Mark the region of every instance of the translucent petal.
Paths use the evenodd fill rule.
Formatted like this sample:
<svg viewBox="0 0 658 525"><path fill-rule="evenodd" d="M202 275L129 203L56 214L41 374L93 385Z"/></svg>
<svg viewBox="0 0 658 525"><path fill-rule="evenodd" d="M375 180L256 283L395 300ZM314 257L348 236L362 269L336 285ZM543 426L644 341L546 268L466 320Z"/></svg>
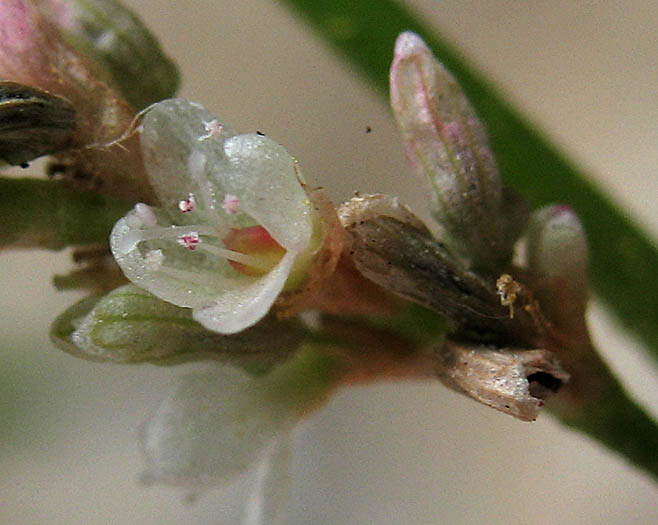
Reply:
<svg viewBox="0 0 658 525"><path fill-rule="evenodd" d="M137 208L115 224L110 239L111 248L115 259L128 279L161 299L177 305L194 309L194 318L208 329L222 333L235 333L255 324L267 313L284 286L299 253L291 251L286 252L279 263L269 272L261 277L244 275L234 270L225 259L203 249L203 245L192 251L180 245L179 237L186 232L204 235L206 231L212 233L216 231L210 226L198 225L187 228L168 224L165 215L152 208L157 215L157 224L145 225ZM140 240L149 237L155 229L158 239ZM213 238L204 238L204 243L213 244ZM153 262L153 255L157 255L157 261ZM217 249L222 249L215 244L211 245ZM166 239L165 234L172 234Z"/></svg>
<svg viewBox="0 0 658 525"><path fill-rule="evenodd" d="M251 279L235 272L225 260L203 250L189 250L181 246L177 237L148 240L136 244L133 239L140 239L150 228L141 222L136 209L115 224L110 237L110 245L115 259L128 279L160 298L180 306L195 308L199 308L210 304L227 289L244 286L245 282L249 283ZM174 230L163 214L158 212L158 222L153 228ZM149 255L159 250L163 257L160 265L150 264Z"/></svg>
<svg viewBox="0 0 658 525"><path fill-rule="evenodd" d="M292 401L270 393L272 386L267 378L251 378L240 370L228 367L213 368L208 371L185 375L172 393L165 399L142 429L141 442L146 464L143 478L144 482L155 482L197 488L217 485L248 469L268 452L283 432L288 431L297 420L299 407Z"/></svg>
<svg viewBox="0 0 658 525"><path fill-rule="evenodd" d="M200 171L190 171L190 159L194 151L201 152L200 158L216 166L222 163L224 140L236 134L229 126L219 123L215 117L200 104L181 99L169 99L153 105L146 113L142 121L141 144L144 163L151 184L156 192L162 206L172 217L181 215L177 204L189 194L195 195L199 213L206 213L222 201L224 195L215 195L206 180L198 177ZM213 134L208 129L212 123L222 128Z"/></svg>
<svg viewBox="0 0 658 525"><path fill-rule="evenodd" d="M227 171L223 173L214 168L212 174L212 179L222 186L225 191L240 198L245 211L267 230L280 245L289 250L302 250L308 246L313 230L312 206L301 184L301 175L292 156L281 146L269 138L255 134L245 134L229 138L224 145L224 151L228 164Z"/></svg>
<svg viewBox="0 0 658 525"><path fill-rule="evenodd" d="M193 317L206 328L226 334L235 333L258 322L268 311L282 290L294 264L297 254L289 251L283 257L276 267L263 277L254 280L250 283L244 282L237 286L225 289L222 294L217 296L212 303L194 311Z"/></svg>

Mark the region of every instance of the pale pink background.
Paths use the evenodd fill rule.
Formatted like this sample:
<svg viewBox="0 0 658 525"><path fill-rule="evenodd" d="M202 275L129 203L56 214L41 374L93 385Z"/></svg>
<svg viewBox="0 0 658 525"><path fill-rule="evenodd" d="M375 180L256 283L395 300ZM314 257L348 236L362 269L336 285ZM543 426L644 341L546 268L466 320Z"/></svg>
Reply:
<svg viewBox="0 0 658 525"><path fill-rule="evenodd" d="M582 436L561 428L549 415L532 424L517 422L434 384L420 385L384 385L345 392L300 428L296 436L293 495L289 524L366 524L505 523L541 524L658 523L658 491L648 478ZM179 524L234 523L243 494L239 488L208 491L195 506L186 506L175 488L137 488L135 480L141 466L134 431L179 370L90 364L56 351L47 340L48 321L79 297L73 293L55 294L49 282L53 273L67 270L67 253L2 253L0 388L0 522L16 524ZM657 239L658 223L654 201L658 194L657 3L644 1L585 2L418 0L407 3L428 15L434 25L450 37L625 208ZM387 106L277 1L133 0L128 2L141 14L181 66L184 78L183 95L204 103L239 131L265 131L297 156L308 179L327 188L337 202L355 191L395 193L422 212L424 189L409 175ZM612 363L622 368L628 387L657 415L658 391L655 369L595 303L592 318L595 338Z"/></svg>

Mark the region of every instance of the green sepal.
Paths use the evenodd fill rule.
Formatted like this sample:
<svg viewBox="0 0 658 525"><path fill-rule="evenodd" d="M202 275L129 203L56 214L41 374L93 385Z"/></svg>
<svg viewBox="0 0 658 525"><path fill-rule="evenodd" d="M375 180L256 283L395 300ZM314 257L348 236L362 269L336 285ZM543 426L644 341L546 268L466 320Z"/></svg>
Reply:
<svg viewBox="0 0 658 525"><path fill-rule="evenodd" d="M116 289L103 297L89 297L77 303L60 315L51 328L51 338L59 348L73 355L94 361L109 361L128 364L146 362L162 365L168 365L191 360L210 359L222 361L262 372L264 366L287 358L299 345L305 335L303 328L295 323L282 322L267 318L257 325L238 334L228 336L209 331L192 319L192 311L161 300L133 285L127 285Z"/></svg>

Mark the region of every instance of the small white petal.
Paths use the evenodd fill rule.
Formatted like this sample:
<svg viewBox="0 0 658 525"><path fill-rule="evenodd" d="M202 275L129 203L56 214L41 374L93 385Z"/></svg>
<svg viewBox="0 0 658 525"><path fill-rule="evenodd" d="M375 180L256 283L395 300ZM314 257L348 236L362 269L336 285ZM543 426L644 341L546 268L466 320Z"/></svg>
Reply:
<svg viewBox="0 0 658 525"><path fill-rule="evenodd" d="M170 484L198 489L220 484L245 471L262 459L283 433L287 432L297 420L299 407L293 402L271 394L268 378L255 379L240 370L229 367L213 367L207 371L187 375L179 379L179 384L162 403L142 429L140 439L145 459L144 481Z"/></svg>
<svg viewBox="0 0 658 525"><path fill-rule="evenodd" d="M271 236L283 247L288 250L300 251L308 247L313 228L313 217L312 208L307 195L300 183L301 175L293 157L281 146L269 138L255 134L233 136L224 143L224 153L229 165L218 167L212 174L214 180L221 178L222 188L228 193L240 196L242 210L267 229Z"/></svg>
<svg viewBox="0 0 658 525"><path fill-rule="evenodd" d="M205 123L218 120L201 105L182 99L169 99L153 105L145 114L142 122L141 145L144 163L150 182L156 192L159 201L171 215L179 214L178 205L181 195L192 194L198 197L200 190L197 183L188 170L188 162L193 151L201 149L207 156L211 154L213 164L221 163L223 141L236 134L229 126L223 125L221 131L210 140L199 142L199 138L207 133Z"/></svg>
<svg viewBox="0 0 658 525"><path fill-rule="evenodd" d="M242 286L226 290L211 303L194 311L193 318L210 330L228 334L236 333L256 323L265 316L282 290L295 261L296 253L286 252L280 262L269 273L262 277Z"/></svg>

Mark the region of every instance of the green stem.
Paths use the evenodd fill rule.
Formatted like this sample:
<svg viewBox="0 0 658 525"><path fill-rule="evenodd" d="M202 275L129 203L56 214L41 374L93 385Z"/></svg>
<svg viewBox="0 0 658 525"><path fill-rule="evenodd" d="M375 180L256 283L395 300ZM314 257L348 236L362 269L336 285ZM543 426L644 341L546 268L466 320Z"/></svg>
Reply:
<svg viewBox="0 0 658 525"><path fill-rule="evenodd" d="M106 243L113 224L126 213L130 206L123 202L112 200L95 193L75 191L61 181L56 181L27 178L0 178L0 250L7 247L40 248L58 250L71 245L86 245Z"/></svg>
<svg viewBox="0 0 658 525"><path fill-rule="evenodd" d="M570 204L576 209L586 228L590 242L593 287L623 323L648 345L654 357L658 360L658 282L655 278L655 270L658 266L658 251L636 225L575 168L513 109L481 75L467 64L452 45L394 0L285 0L289 5L315 27L327 42L355 65L373 86L384 96L388 97L388 75L395 39L401 31L413 30L420 34L444 64L460 82L482 119L486 122L499 165L506 182L524 194L536 206L557 202Z"/></svg>
<svg viewBox="0 0 658 525"><path fill-rule="evenodd" d="M598 385L604 385L597 394L590 392L588 398L575 409L571 406L554 406L549 401L548 405L554 415L563 423L592 437L616 453L620 454L633 464L649 473L658 481L658 424L646 411L633 400L608 368L601 362L596 372ZM555 401L559 403L559 398Z"/></svg>

